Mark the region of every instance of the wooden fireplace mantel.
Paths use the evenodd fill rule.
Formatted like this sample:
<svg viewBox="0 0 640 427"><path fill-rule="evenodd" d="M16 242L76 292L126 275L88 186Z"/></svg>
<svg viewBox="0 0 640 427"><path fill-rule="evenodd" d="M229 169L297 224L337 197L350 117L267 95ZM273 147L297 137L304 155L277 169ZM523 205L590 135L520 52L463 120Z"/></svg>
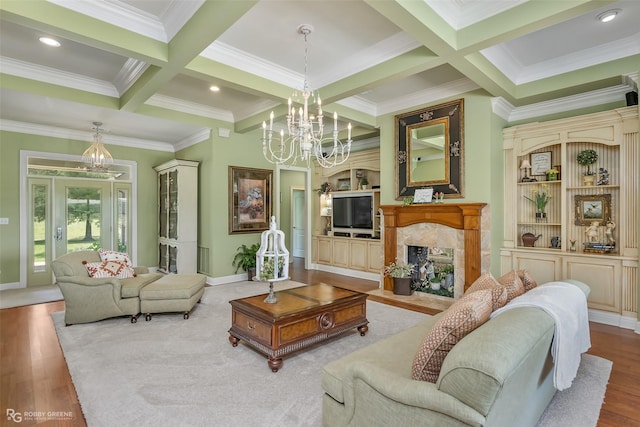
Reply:
<svg viewBox="0 0 640 427"><path fill-rule="evenodd" d="M465 255L464 270L464 287L465 291L481 274L481 222L482 210L487 203L468 203L448 204L419 204L406 206L396 205L381 205L379 209L384 214L384 266L396 260L397 246L397 228L422 223L435 223L458 229L464 230L464 251ZM384 290L393 290L393 282L391 278L384 277Z"/></svg>

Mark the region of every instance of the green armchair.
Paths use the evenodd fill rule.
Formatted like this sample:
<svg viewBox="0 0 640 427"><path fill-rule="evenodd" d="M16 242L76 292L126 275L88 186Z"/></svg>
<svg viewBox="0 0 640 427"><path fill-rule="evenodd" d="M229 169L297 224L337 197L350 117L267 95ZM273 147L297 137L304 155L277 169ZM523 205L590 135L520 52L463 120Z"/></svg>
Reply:
<svg viewBox="0 0 640 427"><path fill-rule="evenodd" d="M60 288L65 301L65 322L67 326L78 323L92 322L114 317L125 316L131 316L131 322L135 323L140 312L140 289L163 276L159 273L149 273L148 267L135 267L136 277L124 279L112 278L94 278L90 277L83 262L100 262L100 256L97 251L86 250L66 254L53 261L52 266L57 284Z"/></svg>

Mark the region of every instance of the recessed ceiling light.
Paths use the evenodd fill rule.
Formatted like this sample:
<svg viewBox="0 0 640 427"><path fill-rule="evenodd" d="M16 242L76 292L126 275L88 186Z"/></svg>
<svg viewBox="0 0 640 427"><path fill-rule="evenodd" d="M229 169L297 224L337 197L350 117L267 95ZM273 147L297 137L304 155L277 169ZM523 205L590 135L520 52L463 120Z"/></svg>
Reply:
<svg viewBox="0 0 640 427"><path fill-rule="evenodd" d="M48 37L40 37L39 40L40 42L49 46L55 47L59 47L61 46L60 42L52 38Z"/></svg>
<svg viewBox="0 0 640 427"><path fill-rule="evenodd" d="M617 17L617 14L622 10L618 9L613 9L604 12L598 15L597 18L600 21L604 23L609 22L613 20Z"/></svg>
<svg viewBox="0 0 640 427"><path fill-rule="evenodd" d="M217 86L213 85L209 87L210 91L215 92L219 92L220 90L221 89Z"/></svg>

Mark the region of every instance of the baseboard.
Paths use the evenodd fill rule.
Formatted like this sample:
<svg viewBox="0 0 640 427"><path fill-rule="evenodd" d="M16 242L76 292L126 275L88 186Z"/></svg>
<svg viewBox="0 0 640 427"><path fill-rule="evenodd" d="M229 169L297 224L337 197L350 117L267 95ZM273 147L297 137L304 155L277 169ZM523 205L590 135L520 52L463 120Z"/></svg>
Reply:
<svg viewBox="0 0 640 427"><path fill-rule="evenodd" d="M21 282L15 282L11 283L6 283L0 284L0 291L4 290L13 289L18 289L25 288L25 286L23 286L19 283Z"/></svg>
<svg viewBox="0 0 640 427"><path fill-rule="evenodd" d="M618 314L607 313L602 311L595 310L589 309L589 320L598 323L605 324L622 328L627 329L633 329L636 333L640 333L640 321L634 318L630 317L622 316Z"/></svg>
<svg viewBox="0 0 640 427"><path fill-rule="evenodd" d="M380 281L380 275L375 273L361 271L343 268L321 264L314 264L310 267L316 270L324 271L351 277L361 278L378 282Z"/></svg>

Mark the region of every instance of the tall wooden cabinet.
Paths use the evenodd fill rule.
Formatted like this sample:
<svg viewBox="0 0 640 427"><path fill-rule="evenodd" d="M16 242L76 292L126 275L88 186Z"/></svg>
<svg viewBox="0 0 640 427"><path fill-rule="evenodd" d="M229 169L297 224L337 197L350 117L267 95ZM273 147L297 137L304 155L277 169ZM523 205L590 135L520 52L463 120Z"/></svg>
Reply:
<svg viewBox="0 0 640 427"><path fill-rule="evenodd" d="M505 175L504 241L501 253L501 271L525 268L531 271L535 279L540 282L570 278L582 281L590 285L589 308L632 319L637 317L638 267L638 171L639 129L637 107L628 107L610 111L546 122L516 126L503 130ZM587 168L577 162L577 154L585 150L594 150L599 158L590 168L597 173L594 185L587 185L582 178ZM534 199L544 192L551 197L545 209L546 218L536 218L537 205L526 198ZM547 167L558 170L559 174L555 180L543 173ZM521 168L526 159L533 168L533 175ZM608 233L606 225L610 221L616 226ZM525 172L537 181L523 180ZM594 222L593 236L587 230Z"/></svg>
<svg viewBox="0 0 640 427"><path fill-rule="evenodd" d="M198 180L198 161L172 160L154 168L158 174L159 230L158 237L159 259L158 270L166 273L195 274L197 270L197 214Z"/></svg>
<svg viewBox="0 0 640 427"><path fill-rule="evenodd" d="M342 165L327 169L317 167L314 179L314 188L321 188L322 184L329 183L332 190L330 194L322 194L318 197L317 208L318 214L315 218L312 252L314 263L350 270L362 271L379 274L382 264L382 246L380 240L380 217L378 210L380 203L380 167L379 150L375 149L350 154L349 160ZM371 229L366 231L336 233L331 229L333 196L337 194L354 196L363 195L371 195L373 202L373 225Z"/></svg>

